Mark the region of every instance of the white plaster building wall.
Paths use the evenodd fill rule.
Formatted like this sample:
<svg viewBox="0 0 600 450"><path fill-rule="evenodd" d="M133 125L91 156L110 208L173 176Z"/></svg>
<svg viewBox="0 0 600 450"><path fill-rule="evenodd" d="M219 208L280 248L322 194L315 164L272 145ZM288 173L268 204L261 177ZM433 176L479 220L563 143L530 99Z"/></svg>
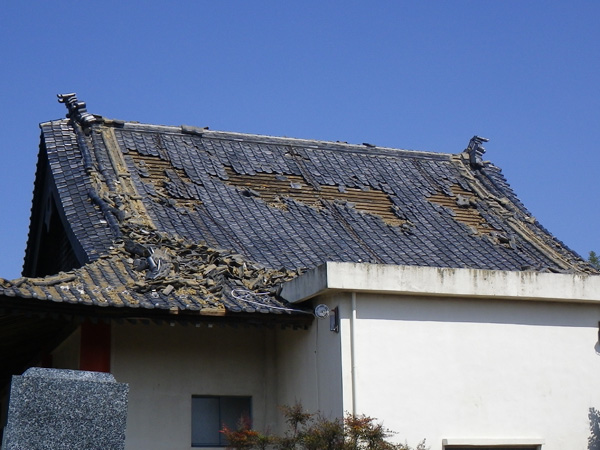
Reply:
<svg viewBox="0 0 600 450"><path fill-rule="evenodd" d="M511 301L440 299L359 294L357 298L357 320L355 324L356 403L357 411L383 420L387 427L398 432L397 438L413 445L425 437L432 450L442 449L442 439L498 439L494 442L511 439L544 440L543 450L583 450L588 448L590 408L600 408L600 359L598 337L599 305ZM343 346L350 346L350 341L346 339Z"/></svg>
<svg viewBox="0 0 600 450"><path fill-rule="evenodd" d="M339 417L343 415L342 390L341 351L340 335L331 331L329 318L315 319L309 330L304 331L296 330L282 330L278 333L277 346L278 392L279 405L293 405L299 401L308 412L320 412L329 417ZM339 303L331 299L321 299L320 303L324 303L332 308ZM280 419L278 432L283 432L286 426Z"/></svg>
<svg viewBox="0 0 600 450"><path fill-rule="evenodd" d="M277 420L274 372L274 331L263 328L202 327L157 325L114 325L112 331L112 347L111 364L112 372L118 382L129 383L130 390L126 440L126 450L189 450L191 446L191 395L235 395L252 396L253 424L259 429L265 428Z"/></svg>

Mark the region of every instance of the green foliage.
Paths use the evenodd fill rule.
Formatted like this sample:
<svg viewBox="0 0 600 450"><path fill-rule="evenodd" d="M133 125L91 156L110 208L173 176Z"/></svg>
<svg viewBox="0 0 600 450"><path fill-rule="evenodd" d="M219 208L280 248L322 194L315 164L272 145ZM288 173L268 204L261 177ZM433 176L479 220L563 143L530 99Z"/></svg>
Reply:
<svg viewBox="0 0 600 450"><path fill-rule="evenodd" d="M595 253L594 251L590 251L588 261L592 266L599 270L600 270L600 256Z"/></svg>
<svg viewBox="0 0 600 450"><path fill-rule="evenodd" d="M300 404L296 403L292 406L285 406L281 408L288 428L283 436L264 435L252 429L248 420L241 419L236 430L231 430L225 427L221 430L229 444L228 449L237 450L245 449L274 450L428 450L424 440L417 445L414 449L406 444L397 444L391 443L386 439L395 434L374 419L365 415L356 416L348 413L343 419L329 419L318 413L307 413Z"/></svg>
<svg viewBox="0 0 600 450"><path fill-rule="evenodd" d="M355 416L348 414L344 420L344 424L345 428L347 445L345 448L352 449L373 449L382 450L403 448L386 442L386 438L392 434L391 431L383 427L383 424L375 422L375 419L367 416Z"/></svg>
<svg viewBox="0 0 600 450"><path fill-rule="evenodd" d="M334 450L344 448L344 423L339 419L330 420L325 418L318 414L305 430L301 433L301 437L299 441L300 447L309 450Z"/></svg>

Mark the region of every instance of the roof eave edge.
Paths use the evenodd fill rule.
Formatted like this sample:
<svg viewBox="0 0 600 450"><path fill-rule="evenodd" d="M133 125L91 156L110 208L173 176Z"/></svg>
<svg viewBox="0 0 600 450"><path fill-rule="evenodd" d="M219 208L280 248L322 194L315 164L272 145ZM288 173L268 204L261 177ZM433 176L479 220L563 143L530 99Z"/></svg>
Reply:
<svg viewBox="0 0 600 450"><path fill-rule="evenodd" d="M444 268L355 263L328 262L284 284L281 291L281 297L292 303L300 303L325 293L338 291L413 296L472 298L483 298L503 300L545 301L572 303L600 303L600 276L584 274L562 274L527 271L522 272L458 268Z"/></svg>

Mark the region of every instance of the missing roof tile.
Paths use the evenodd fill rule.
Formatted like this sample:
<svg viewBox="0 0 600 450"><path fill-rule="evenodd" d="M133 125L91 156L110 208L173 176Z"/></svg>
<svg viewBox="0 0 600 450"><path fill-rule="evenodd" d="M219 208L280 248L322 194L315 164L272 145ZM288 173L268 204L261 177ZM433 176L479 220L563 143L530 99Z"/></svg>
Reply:
<svg viewBox="0 0 600 450"><path fill-rule="evenodd" d="M481 215L477 209L476 204L476 198L475 194L464 189L460 186L456 184L450 186L450 192L454 195L450 195L441 192L428 197L429 201L447 208L452 212L454 219L468 226L473 234L489 234L495 231L486 221Z"/></svg>
<svg viewBox="0 0 600 450"><path fill-rule="evenodd" d="M239 189L243 192L249 189L259 193L261 198L270 206L282 209L287 209L283 198L289 198L308 206L319 209L323 208L323 201L342 203L346 206L379 217L387 224L393 226L400 226L406 222L394 212L397 208L386 193L380 190L370 189L366 190L335 185L319 185L317 189L308 183L300 176L291 174L284 176L280 174L260 173L253 175L240 175L230 167L225 167L225 171L228 177L226 183Z"/></svg>
<svg viewBox="0 0 600 450"><path fill-rule="evenodd" d="M253 175L239 174L231 167L224 166L227 179L221 181L240 190L241 194L246 197L259 199L265 202L268 206L286 211L288 207L285 199L291 199L305 205L319 210L323 210L325 202L332 202L365 213L379 217L389 226L401 226L407 222L399 213L398 208L386 193L380 190L370 188L366 189L353 188L340 185L311 185L302 176L289 174L264 173L260 172ZM128 156L145 183L151 183L156 201L165 201L175 207L193 211L202 203L195 190L195 183L180 169L175 168L170 162L157 156L143 155L135 151L129 151Z"/></svg>
<svg viewBox="0 0 600 450"><path fill-rule="evenodd" d="M187 212L193 212L202 202L198 199L193 187L196 184L187 176L183 170L176 168L168 161L156 156L142 155L135 151L130 151L128 155L145 183L151 183L153 190L157 195L159 200L165 201L175 207Z"/></svg>

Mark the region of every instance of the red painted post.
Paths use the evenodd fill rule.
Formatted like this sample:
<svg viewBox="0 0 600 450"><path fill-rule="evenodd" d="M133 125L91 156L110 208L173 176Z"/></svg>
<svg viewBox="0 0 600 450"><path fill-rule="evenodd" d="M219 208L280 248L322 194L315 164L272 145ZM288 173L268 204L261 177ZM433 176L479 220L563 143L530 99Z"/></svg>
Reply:
<svg viewBox="0 0 600 450"><path fill-rule="evenodd" d="M111 340L111 332L110 323L93 323L87 320L81 324L80 364L80 370L102 372L110 372Z"/></svg>

